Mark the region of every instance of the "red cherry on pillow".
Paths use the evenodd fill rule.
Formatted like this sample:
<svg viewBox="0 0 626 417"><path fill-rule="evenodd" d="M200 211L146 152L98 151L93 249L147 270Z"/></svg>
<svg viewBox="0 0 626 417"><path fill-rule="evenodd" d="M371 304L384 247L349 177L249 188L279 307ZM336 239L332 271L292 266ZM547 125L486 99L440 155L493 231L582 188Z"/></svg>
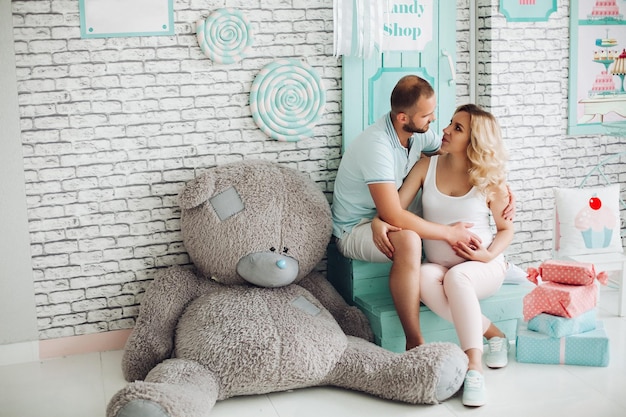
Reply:
<svg viewBox="0 0 626 417"><path fill-rule="evenodd" d="M598 210L601 208L602 204L601 200L599 198L595 197L591 197L589 200L589 204L590 208L594 210Z"/></svg>

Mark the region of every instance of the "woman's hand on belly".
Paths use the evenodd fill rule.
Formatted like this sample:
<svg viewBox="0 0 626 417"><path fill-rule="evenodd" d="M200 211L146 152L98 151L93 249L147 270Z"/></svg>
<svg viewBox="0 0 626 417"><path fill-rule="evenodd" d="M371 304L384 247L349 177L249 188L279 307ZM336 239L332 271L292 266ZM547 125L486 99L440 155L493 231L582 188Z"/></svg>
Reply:
<svg viewBox="0 0 626 417"><path fill-rule="evenodd" d="M483 245L479 240L475 239L471 239L469 243L461 242L457 243L453 248L457 256L461 257L467 260L477 261L484 262L490 262L493 258L492 254L489 252L488 248Z"/></svg>

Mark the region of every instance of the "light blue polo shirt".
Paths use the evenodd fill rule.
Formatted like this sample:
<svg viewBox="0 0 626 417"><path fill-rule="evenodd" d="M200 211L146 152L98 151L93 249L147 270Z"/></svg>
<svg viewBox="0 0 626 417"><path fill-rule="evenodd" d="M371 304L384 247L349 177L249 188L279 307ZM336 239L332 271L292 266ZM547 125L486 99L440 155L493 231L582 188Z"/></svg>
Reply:
<svg viewBox="0 0 626 417"><path fill-rule="evenodd" d="M365 218L370 219L374 217L376 213L375 205L368 188L369 184L376 183L393 182L398 190L410 170L420 157L422 152L433 153L439 150L441 142L431 129L422 134L413 134L409 141L409 149L402 146L391 121L390 113L388 113L363 131L348 147L341 160L335 181L332 207L333 235L339 238L345 233L350 232L355 225Z"/></svg>

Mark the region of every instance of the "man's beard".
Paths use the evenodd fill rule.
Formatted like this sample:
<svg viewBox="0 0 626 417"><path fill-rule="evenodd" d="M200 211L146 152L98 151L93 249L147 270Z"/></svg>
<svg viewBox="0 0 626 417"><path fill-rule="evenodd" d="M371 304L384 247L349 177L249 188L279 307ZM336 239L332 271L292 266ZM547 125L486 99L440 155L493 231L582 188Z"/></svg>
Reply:
<svg viewBox="0 0 626 417"><path fill-rule="evenodd" d="M411 133L426 133L429 129L429 124L428 124L424 127L421 128L417 127L411 120L411 122L404 124L402 128L405 131Z"/></svg>

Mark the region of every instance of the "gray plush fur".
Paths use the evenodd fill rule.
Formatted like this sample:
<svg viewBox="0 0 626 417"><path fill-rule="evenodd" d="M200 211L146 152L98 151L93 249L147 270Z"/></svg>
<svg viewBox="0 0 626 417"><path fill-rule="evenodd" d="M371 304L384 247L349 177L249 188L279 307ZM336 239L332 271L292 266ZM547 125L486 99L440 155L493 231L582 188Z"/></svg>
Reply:
<svg viewBox="0 0 626 417"><path fill-rule="evenodd" d="M107 417L207 417L216 401L240 395L260 394L321 385L332 385L365 392L387 399L413 403L435 404L451 396L460 388L467 366L467 358L457 345L446 343L428 344L401 354L389 352L372 343L372 334L364 314L346 303L315 267L323 258L331 234L331 220L328 202L316 184L295 170L270 162L257 161L235 163L217 167L189 183L179 196L183 241L196 270L173 266L157 276L145 293L135 327L126 345L122 363L124 376L130 383L112 398L107 408ZM232 213L222 199L214 209L209 199L231 187L227 202L234 201ZM241 276L236 267L243 259L246 263Z"/></svg>

